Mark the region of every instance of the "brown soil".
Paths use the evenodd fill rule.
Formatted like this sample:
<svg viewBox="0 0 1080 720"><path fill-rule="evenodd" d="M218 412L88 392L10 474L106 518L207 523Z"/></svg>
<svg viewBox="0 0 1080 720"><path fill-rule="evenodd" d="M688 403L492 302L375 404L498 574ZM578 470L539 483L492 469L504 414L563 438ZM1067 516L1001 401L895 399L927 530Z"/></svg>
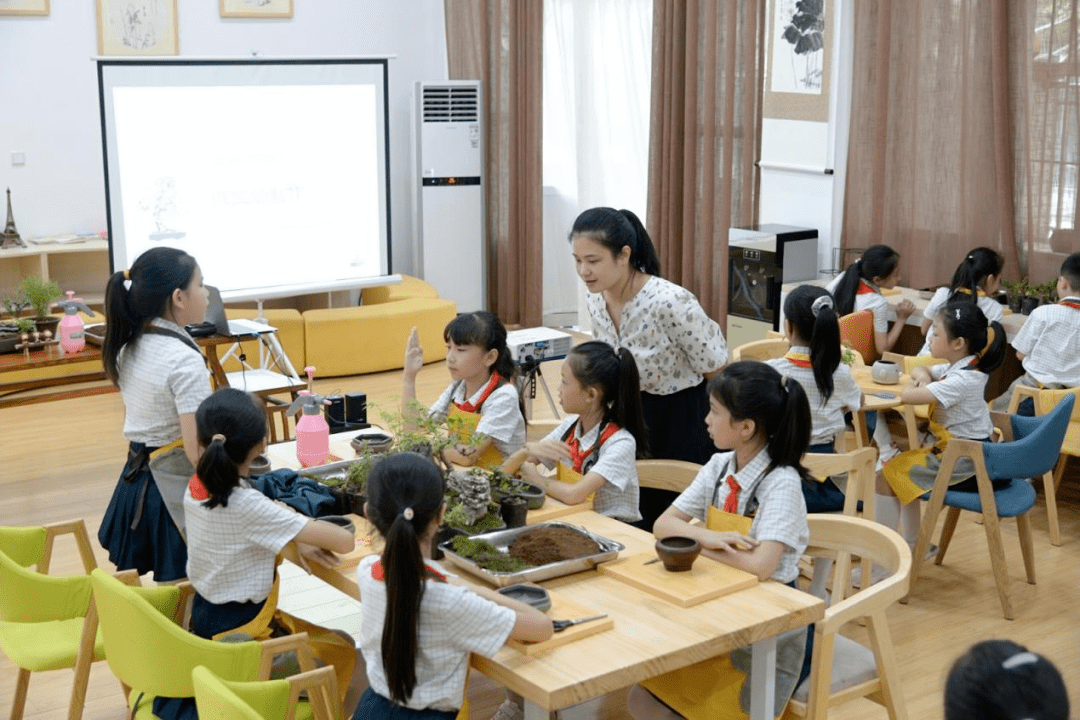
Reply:
<svg viewBox="0 0 1080 720"><path fill-rule="evenodd" d="M509 555L527 562L531 565L537 566L596 554L600 552L600 546L592 539L574 530L557 527L545 527L529 531L517 537L509 546Z"/></svg>

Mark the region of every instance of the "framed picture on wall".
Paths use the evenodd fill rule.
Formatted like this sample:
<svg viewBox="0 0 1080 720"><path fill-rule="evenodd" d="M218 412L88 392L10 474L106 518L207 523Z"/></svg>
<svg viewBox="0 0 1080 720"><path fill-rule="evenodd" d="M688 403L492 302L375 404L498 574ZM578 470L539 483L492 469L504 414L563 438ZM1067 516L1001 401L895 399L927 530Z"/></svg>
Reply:
<svg viewBox="0 0 1080 720"><path fill-rule="evenodd" d="M49 0L0 0L0 15L29 15L48 16L50 12Z"/></svg>
<svg viewBox="0 0 1080 720"><path fill-rule="evenodd" d="M767 73L763 103L763 117L823 122L827 122L832 51L832 0L770 0L770 11L767 23Z"/></svg>
<svg viewBox="0 0 1080 720"><path fill-rule="evenodd" d="M219 0L220 16L224 18L291 18L293 13L292 0Z"/></svg>
<svg viewBox="0 0 1080 720"><path fill-rule="evenodd" d="M99 55L112 56L157 56L178 55L177 0L97 0L97 30Z"/></svg>

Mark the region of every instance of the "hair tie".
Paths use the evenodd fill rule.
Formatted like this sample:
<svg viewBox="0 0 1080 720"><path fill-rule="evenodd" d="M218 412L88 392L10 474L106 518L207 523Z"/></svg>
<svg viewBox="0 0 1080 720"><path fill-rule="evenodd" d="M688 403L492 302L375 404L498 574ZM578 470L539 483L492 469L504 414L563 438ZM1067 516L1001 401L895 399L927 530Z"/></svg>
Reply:
<svg viewBox="0 0 1080 720"><path fill-rule="evenodd" d="M402 515L406 521L411 521L414 517L414 512L411 507L407 507L402 511Z"/></svg>
<svg viewBox="0 0 1080 720"><path fill-rule="evenodd" d="M858 257L854 262L856 263L854 264L861 264L862 257Z"/></svg>
<svg viewBox="0 0 1080 720"><path fill-rule="evenodd" d="M220 441L223 445L226 441L226 436L220 433L212 435L211 442L216 441Z"/></svg>
<svg viewBox="0 0 1080 720"><path fill-rule="evenodd" d="M130 271L131 270L127 269L122 270L125 281L130 281Z"/></svg>
<svg viewBox="0 0 1080 720"><path fill-rule="evenodd" d="M970 254L969 254L966 259L969 260L975 260L974 255Z"/></svg>
<svg viewBox="0 0 1080 720"><path fill-rule="evenodd" d="M994 342L995 336L995 329L991 326L987 326L987 339L985 347L976 355L981 359Z"/></svg>
<svg viewBox="0 0 1080 720"><path fill-rule="evenodd" d="M956 308L955 309L955 318L958 322L961 318L961 312L959 307L958 307Z"/></svg>
<svg viewBox="0 0 1080 720"><path fill-rule="evenodd" d="M812 315L816 318L822 309L827 308L834 309L834 303L832 297L827 294L820 296L813 301L811 308Z"/></svg>
<svg viewBox="0 0 1080 720"><path fill-rule="evenodd" d="M1028 651L1024 651L1015 654L1001 662L1002 669L1012 670L1020 666L1037 663L1040 659L1039 656Z"/></svg>
<svg viewBox="0 0 1080 720"><path fill-rule="evenodd" d="M788 391L787 382L789 377L785 374L782 374L780 383L783 390L786 392Z"/></svg>

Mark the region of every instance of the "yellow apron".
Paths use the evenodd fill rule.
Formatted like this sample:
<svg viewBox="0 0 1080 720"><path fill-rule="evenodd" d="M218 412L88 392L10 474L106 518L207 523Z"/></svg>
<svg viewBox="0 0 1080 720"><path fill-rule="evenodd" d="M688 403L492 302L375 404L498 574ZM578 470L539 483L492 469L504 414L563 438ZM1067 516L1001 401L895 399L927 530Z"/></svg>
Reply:
<svg viewBox="0 0 1080 720"><path fill-rule="evenodd" d="M748 675L733 666L730 653L721 657L709 659L681 669L641 682L642 686L689 720L717 720L729 718L742 720L747 717L740 706L740 693ZM748 535L753 518L726 512L710 505L706 519L706 528L716 531L732 531Z"/></svg>
<svg viewBox="0 0 1080 720"><path fill-rule="evenodd" d="M560 461L556 466L554 478L560 482L568 484L575 484L580 481L583 476L581 473L575 471ZM587 502L593 502L595 493L591 493L586 499Z"/></svg>
<svg viewBox="0 0 1080 720"><path fill-rule="evenodd" d="M340 696L343 701L348 691L356 660L355 648L336 633L323 627L298 618L278 608L280 577L275 570L274 583L268 596L258 614L251 620L236 628L216 634L212 639L219 640L231 633L244 633L259 641L265 640L272 637L298 633L307 633L313 656L334 668ZM277 565L282 561L283 555L278 554Z"/></svg>
<svg viewBox="0 0 1080 720"><path fill-rule="evenodd" d="M447 413L447 419L455 421L451 424L457 427L459 442L466 443L470 440L475 432L481 417L480 412L470 412L462 410L451 403ZM506 459L493 442L474 460L474 466L490 469L498 468Z"/></svg>
<svg viewBox="0 0 1080 720"><path fill-rule="evenodd" d="M944 452L951 437L949 431L942 425L933 420L936 404L932 404L929 409L930 420L929 427L935 438L933 446L917 448L900 453L886 463L882 472L890 487L903 504L909 504L930 490L919 485L911 478L911 470L916 466L926 467L930 456L940 457Z"/></svg>

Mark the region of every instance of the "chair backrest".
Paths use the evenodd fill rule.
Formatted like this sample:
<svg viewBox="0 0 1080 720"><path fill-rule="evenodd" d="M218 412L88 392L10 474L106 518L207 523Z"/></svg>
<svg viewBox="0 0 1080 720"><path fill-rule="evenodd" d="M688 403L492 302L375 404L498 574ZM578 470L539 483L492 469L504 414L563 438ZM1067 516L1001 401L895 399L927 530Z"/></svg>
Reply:
<svg viewBox="0 0 1080 720"><path fill-rule="evenodd" d="M636 465L640 487L660 489L681 493L691 484L702 466L688 461L665 459L646 459L637 461Z"/></svg>
<svg viewBox="0 0 1080 720"><path fill-rule="evenodd" d="M929 355L905 355L893 352L887 352L882 354L881 359L895 362L900 366L901 370L904 374L910 374L911 370L917 367L927 367L940 364L948 364L947 360L939 358L935 358Z"/></svg>
<svg viewBox="0 0 1080 720"><path fill-rule="evenodd" d="M843 513L847 515L856 515L858 501L866 502L873 499L876 476L875 467L878 452L872 448L861 448L850 452L829 454L808 453L802 457L803 464L814 478L822 482L827 478L845 473L848 475Z"/></svg>
<svg viewBox="0 0 1080 720"><path fill-rule="evenodd" d="M2 527L0 531L0 621L33 623L76 618L85 616L90 600L91 589L89 576L49 576L28 568L42 560L47 532L41 527L22 528Z"/></svg>
<svg viewBox="0 0 1080 720"><path fill-rule="evenodd" d="M194 693L191 677L195 666L204 665L221 677L236 680L256 680L262 651L258 642L229 643L213 642L185 631L170 620L181 594L177 587L132 588L98 569L93 571L90 577L109 666L123 684L149 694L168 697L192 697Z"/></svg>
<svg viewBox="0 0 1080 720"><path fill-rule="evenodd" d="M295 716L301 693L307 692L312 701L310 707L314 720L341 720L341 705L337 691L336 678L332 665L283 679L252 682L236 682L224 680L204 666L198 666L191 672L199 720L292 720Z"/></svg>
<svg viewBox="0 0 1080 720"><path fill-rule="evenodd" d="M849 342L862 356L865 362L869 364L875 361L878 357L875 342L872 311L864 310L851 313L838 319L839 325L841 340Z"/></svg>
<svg viewBox="0 0 1080 720"><path fill-rule="evenodd" d="M731 362L743 360L766 360L783 357L790 347L786 338L780 339L771 338L745 343L732 349L730 358Z"/></svg>
<svg viewBox="0 0 1080 720"><path fill-rule="evenodd" d="M1049 414L1035 417L1011 416L1014 441L1003 443L983 442L983 447L987 473L991 479L1023 478L1038 477L1054 468L1073 412L1076 397L1072 394L1066 394Z"/></svg>
<svg viewBox="0 0 1080 720"><path fill-rule="evenodd" d="M1035 411L1038 416L1050 413L1064 397L1068 395L1076 396L1080 395L1080 387L1063 389L1045 389L1031 388L1018 385L1010 402L1009 413L1015 413L1021 399L1025 396L1031 396L1035 401ZM1074 402L1070 422L1080 422L1080 402Z"/></svg>
<svg viewBox="0 0 1080 720"><path fill-rule="evenodd" d="M197 666L192 672L192 679L197 710L200 720L265 720L272 720L281 716L277 714L263 716L234 692L231 688L204 666ZM283 684L287 698L288 684L283 679L258 684L279 686Z"/></svg>

